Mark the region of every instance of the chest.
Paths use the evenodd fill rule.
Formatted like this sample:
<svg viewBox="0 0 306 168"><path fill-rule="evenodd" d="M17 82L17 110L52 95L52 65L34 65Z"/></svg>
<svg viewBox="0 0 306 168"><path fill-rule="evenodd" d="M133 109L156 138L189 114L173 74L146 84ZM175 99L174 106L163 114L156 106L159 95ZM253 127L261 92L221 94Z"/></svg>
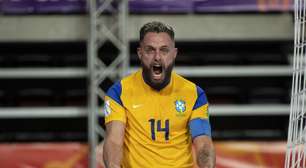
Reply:
<svg viewBox="0 0 306 168"><path fill-rule="evenodd" d="M155 129L161 130L168 127L173 131L179 131L187 128L188 123L192 110L194 100L187 95L179 94L170 94L166 95L158 94L137 94L137 93L132 96L133 98L127 100L125 105L127 109L127 116L129 121L137 121L139 124L149 128L156 127Z"/></svg>

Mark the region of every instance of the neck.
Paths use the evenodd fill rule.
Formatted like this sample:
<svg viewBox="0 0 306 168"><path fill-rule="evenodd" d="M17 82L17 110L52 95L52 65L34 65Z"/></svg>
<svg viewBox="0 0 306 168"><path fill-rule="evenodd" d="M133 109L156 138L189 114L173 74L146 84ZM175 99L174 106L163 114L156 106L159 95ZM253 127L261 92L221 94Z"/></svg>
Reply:
<svg viewBox="0 0 306 168"><path fill-rule="evenodd" d="M154 84L154 83L150 81L149 76L148 78L145 74L144 76L144 72L142 72L142 76L146 84L148 85L155 90L159 91L166 87L170 82L171 78L171 72L168 78L167 76L166 78L163 82L158 84Z"/></svg>

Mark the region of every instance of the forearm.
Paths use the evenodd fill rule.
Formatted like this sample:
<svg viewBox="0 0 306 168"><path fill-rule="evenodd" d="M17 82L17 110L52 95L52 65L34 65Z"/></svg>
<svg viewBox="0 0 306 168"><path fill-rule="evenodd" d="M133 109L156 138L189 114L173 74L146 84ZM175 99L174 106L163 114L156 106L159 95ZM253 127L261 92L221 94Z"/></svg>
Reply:
<svg viewBox="0 0 306 168"><path fill-rule="evenodd" d="M196 153L197 159L197 163L200 168L214 168L215 166L215 152L213 146L210 144L204 144L198 149L197 149Z"/></svg>
<svg viewBox="0 0 306 168"><path fill-rule="evenodd" d="M211 137L204 135L200 136L199 136L193 139L193 144L195 147L196 155L196 159L197 163L200 168L214 168L215 166L215 152L213 143Z"/></svg>
<svg viewBox="0 0 306 168"><path fill-rule="evenodd" d="M115 143L110 140L106 140L104 146L103 157L104 163L106 167L107 168L120 168L120 166L122 158L122 145L119 145Z"/></svg>

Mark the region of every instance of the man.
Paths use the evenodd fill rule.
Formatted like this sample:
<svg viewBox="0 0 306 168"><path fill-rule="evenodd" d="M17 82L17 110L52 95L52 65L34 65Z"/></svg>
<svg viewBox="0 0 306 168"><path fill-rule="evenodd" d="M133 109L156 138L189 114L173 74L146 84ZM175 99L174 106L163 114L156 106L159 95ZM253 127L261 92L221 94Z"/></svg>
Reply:
<svg viewBox="0 0 306 168"><path fill-rule="evenodd" d="M160 22L151 22L144 25L140 31L140 45L137 52L142 68L136 72L124 78L119 82L116 83L109 89L105 98L105 111L106 135L103 153L104 161L106 168L174 168L189 168L193 167L192 149L192 144L195 148L197 165L202 168L213 168L215 164L215 154L211 137L210 125L208 118L208 103L204 91L199 87L172 71L177 53L174 40L174 32L172 28Z"/></svg>

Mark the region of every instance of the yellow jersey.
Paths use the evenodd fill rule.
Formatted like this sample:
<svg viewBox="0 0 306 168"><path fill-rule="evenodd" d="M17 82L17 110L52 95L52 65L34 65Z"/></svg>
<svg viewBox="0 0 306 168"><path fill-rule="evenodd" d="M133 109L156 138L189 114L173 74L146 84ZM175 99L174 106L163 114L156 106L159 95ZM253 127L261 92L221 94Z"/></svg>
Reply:
<svg viewBox="0 0 306 168"><path fill-rule="evenodd" d="M204 135L211 136L210 124L209 123L208 104L205 92L199 87L172 71L170 83L164 88L158 91L146 84L142 76L142 69L116 83L109 89L105 98L105 104L104 111L106 124L112 121L120 121L126 124L123 152L123 159L121 165L124 168L193 168L192 149L192 139L200 135Z"/></svg>

